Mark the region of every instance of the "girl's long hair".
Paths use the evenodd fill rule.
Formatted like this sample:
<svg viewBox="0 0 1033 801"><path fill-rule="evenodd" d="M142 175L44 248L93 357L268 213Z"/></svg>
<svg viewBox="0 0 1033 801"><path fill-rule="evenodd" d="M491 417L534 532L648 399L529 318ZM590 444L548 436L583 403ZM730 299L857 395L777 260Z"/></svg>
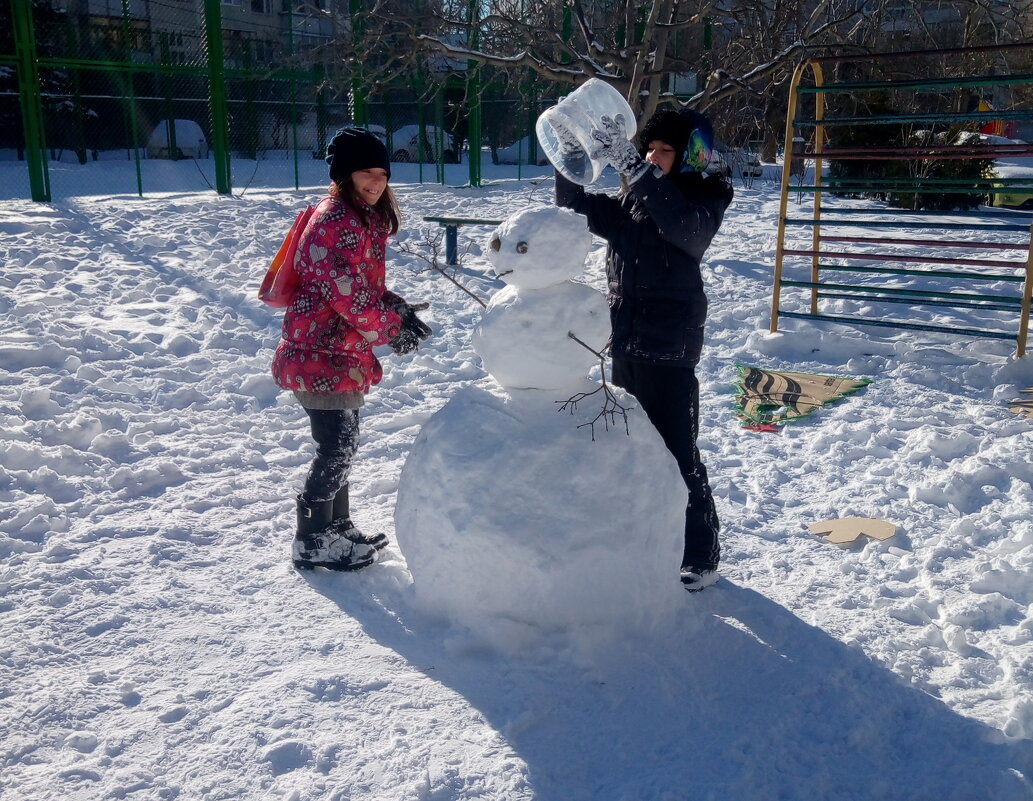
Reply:
<svg viewBox="0 0 1033 801"><path fill-rule="evenodd" d="M399 230L401 216L397 200L390 186L388 184L376 205L372 207L375 214L380 218L380 222L388 227L390 235L394 235ZM360 199L350 176L340 181L332 180L327 193L336 199L346 203L362 215L368 206L365 202Z"/></svg>

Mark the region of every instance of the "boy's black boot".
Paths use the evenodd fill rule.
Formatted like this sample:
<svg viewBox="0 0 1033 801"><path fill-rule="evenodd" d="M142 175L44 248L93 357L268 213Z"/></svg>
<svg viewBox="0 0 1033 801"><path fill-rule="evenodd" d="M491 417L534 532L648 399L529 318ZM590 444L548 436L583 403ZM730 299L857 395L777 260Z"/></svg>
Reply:
<svg viewBox="0 0 1033 801"><path fill-rule="evenodd" d="M300 494L297 499L297 528L292 547L292 556L295 567L307 569L318 567L341 571L356 570L370 565L376 560L377 552L372 546L355 542L338 533L333 524L333 501L308 501Z"/></svg>
<svg viewBox="0 0 1033 801"><path fill-rule="evenodd" d="M373 535L367 535L360 531L350 520L349 497L349 486L346 482L338 491L333 501L332 524L335 530L342 536L358 544L371 546L378 550L382 549L388 542L386 535L380 533Z"/></svg>

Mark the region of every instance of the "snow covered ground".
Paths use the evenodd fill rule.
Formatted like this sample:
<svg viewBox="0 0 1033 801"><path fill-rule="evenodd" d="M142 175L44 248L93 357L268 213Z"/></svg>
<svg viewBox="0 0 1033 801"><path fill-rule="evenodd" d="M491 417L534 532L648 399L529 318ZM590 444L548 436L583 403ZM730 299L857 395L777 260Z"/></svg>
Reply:
<svg viewBox="0 0 1033 801"><path fill-rule="evenodd" d="M266 161L243 196L220 197L208 191L194 162L144 164L167 193L135 197L133 164L53 165L55 204L28 203L21 164L0 163L0 574L0 797L5 801L132 799L327 801L683 801L1031 799L1033 788L1033 425L1007 408L1033 380L1033 357L1015 360L1013 342L789 321L777 335L767 333L778 191L771 179L739 191L709 256L710 319L701 375L703 422L701 441L723 523L723 581L702 594L685 596L678 624L617 643L586 665L559 646L522 657L497 655L418 611L403 554L392 543L382 562L358 574L297 573L288 563L294 496L312 454L303 411L268 376L281 320L254 297L261 273L300 206L322 196L323 165L307 163L303 192L279 190ZM395 246L389 254L390 283L411 300L429 300L436 336L413 358L385 357L385 378L363 411L363 441L352 479L354 508L364 529L393 534L393 508L400 470L421 425L460 388L486 379L469 339L482 307ZM433 231L424 214L495 218L552 199L548 172L486 167L482 190L414 183L416 165L398 165L393 179L407 219L400 239L416 248ZM870 387L775 434L741 430L732 404L736 364L873 378ZM882 517L899 526L893 539L838 547L806 532L810 522L847 515ZM459 277L483 298L496 290L478 239L486 229L463 229L477 239ZM602 287L602 243L589 258L589 283ZM71 180L89 182L95 196L60 198ZM974 312L947 318L959 325L1001 324Z"/></svg>

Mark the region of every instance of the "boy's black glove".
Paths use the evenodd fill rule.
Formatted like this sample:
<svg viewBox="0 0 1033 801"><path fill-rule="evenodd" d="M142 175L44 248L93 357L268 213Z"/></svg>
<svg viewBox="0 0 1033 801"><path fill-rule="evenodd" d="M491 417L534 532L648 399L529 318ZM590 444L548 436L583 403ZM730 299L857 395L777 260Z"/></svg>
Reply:
<svg viewBox="0 0 1033 801"><path fill-rule="evenodd" d="M401 355L412 353L418 349L422 340L430 336L433 330L417 317L416 312L427 309L430 305L426 303L410 304L403 302L394 307L401 318L401 328L396 336L388 343L395 353Z"/></svg>

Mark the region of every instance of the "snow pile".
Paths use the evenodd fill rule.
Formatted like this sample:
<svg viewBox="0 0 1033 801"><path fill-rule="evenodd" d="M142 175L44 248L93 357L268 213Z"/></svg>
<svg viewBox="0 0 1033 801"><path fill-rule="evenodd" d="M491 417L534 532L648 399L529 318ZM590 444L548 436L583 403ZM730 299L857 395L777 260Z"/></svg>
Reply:
<svg viewBox="0 0 1033 801"><path fill-rule="evenodd" d="M505 653L523 653L542 636L562 648L569 644L588 654L599 643L653 630L671 619L685 593L678 580L686 493L676 464L640 409L632 410L627 436L622 423L606 428L598 421L594 442L589 430L577 428L597 415L600 402L595 395L580 404L573 414L558 411L553 393L476 386L462 390L428 422L414 444L400 477L395 522L398 544L406 558L420 606L440 613Z"/></svg>
<svg viewBox="0 0 1033 801"><path fill-rule="evenodd" d="M505 220L490 237L489 255L494 271L508 286L493 296L472 340L492 378L459 391L423 428L401 472L394 525L422 608L438 614L504 652L520 655L548 640L552 647L573 647L581 659L616 639L653 632L673 619L683 592L677 580L686 495L675 461L632 398L617 388L609 400L601 383L584 378L597 356L572 339L569 332L601 351L609 330L603 294L569 280L581 272L591 243L584 218L567 210L541 208L522 211ZM615 402L631 410L628 420L614 408L603 405Z"/></svg>

